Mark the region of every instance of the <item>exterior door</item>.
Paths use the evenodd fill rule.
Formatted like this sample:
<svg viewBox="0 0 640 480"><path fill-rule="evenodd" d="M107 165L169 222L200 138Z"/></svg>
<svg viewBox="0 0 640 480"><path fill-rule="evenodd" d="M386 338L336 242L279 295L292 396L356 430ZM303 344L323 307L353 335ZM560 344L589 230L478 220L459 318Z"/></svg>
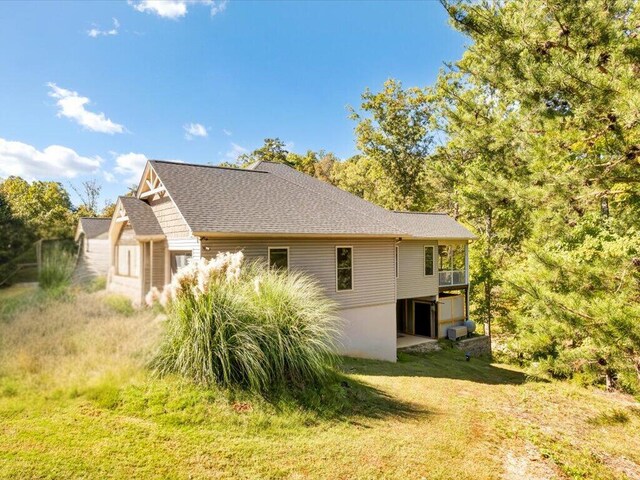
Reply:
<svg viewBox="0 0 640 480"><path fill-rule="evenodd" d="M416 301L414 304L414 311L415 333L417 335L431 337L433 336L432 327L432 314L431 316L432 309L430 303L420 302Z"/></svg>

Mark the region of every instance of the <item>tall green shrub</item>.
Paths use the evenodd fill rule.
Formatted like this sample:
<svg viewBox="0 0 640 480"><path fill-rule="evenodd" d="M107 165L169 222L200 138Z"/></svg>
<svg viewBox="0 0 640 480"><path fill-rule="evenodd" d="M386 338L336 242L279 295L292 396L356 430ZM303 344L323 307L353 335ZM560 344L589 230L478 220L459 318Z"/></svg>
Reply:
<svg viewBox="0 0 640 480"><path fill-rule="evenodd" d="M179 373L199 383L207 385L216 384L226 387L240 387L262 392L283 388L296 388L324 382L336 361L335 342L337 327L334 304L325 297L317 284L303 274L269 270L263 265L253 264L242 268L242 253L220 255L212 261L203 260L182 270L158 297L168 310L165 335L159 352L153 363L159 374ZM156 290L148 296L149 304L159 294Z"/></svg>
<svg viewBox="0 0 640 480"><path fill-rule="evenodd" d="M65 286L69 284L71 280L75 265L75 259L73 254L59 247L55 247L47 250L44 254L41 267L38 278L41 288L45 290L54 290Z"/></svg>

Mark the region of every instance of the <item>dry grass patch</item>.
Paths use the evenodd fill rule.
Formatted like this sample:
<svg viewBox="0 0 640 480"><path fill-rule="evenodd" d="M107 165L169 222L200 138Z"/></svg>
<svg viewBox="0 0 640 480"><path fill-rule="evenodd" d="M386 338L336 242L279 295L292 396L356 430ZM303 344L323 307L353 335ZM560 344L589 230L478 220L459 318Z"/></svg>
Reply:
<svg viewBox="0 0 640 480"><path fill-rule="evenodd" d="M143 367L158 336L158 323L151 312L145 310L125 317L106 300L114 297L102 293L90 294L77 290L67 300L50 303L45 301L42 308L35 307L17 313L12 320L3 325L0 343L0 371L4 376L19 377L24 384L36 384L42 389L65 388L85 388L108 377L125 378Z"/></svg>

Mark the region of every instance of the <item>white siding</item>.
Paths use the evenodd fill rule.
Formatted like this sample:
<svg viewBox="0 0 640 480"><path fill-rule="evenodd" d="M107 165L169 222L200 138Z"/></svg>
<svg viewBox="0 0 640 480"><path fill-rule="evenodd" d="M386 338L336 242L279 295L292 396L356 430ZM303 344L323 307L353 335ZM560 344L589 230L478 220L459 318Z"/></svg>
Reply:
<svg viewBox="0 0 640 480"><path fill-rule="evenodd" d="M192 251L192 256L194 262L200 259L201 253L200 239L196 237L190 237L188 238L168 238L167 241L168 249L171 251Z"/></svg>
<svg viewBox="0 0 640 480"><path fill-rule="evenodd" d="M289 263L291 271L302 271L308 273L318 281L328 296L338 302L340 308L348 308L395 303L395 292L394 239L337 239L251 238L249 239L202 239L202 257L211 258L220 252L233 252L242 250L248 261L259 259L266 261L269 246L289 247ZM336 292L336 246L353 246L353 290ZM392 319L395 323L395 314Z"/></svg>
<svg viewBox="0 0 640 480"><path fill-rule="evenodd" d="M403 240L399 245L399 269L397 283L397 299L424 297L438 294L437 253L437 242L407 240ZM425 276L424 255L424 246L434 246L434 256L433 275Z"/></svg>

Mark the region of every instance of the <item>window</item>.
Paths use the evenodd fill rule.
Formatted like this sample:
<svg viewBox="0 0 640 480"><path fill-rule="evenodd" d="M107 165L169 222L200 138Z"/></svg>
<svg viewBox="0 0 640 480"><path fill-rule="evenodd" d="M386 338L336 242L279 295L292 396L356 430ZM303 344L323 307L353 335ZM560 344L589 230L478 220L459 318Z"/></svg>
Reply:
<svg viewBox="0 0 640 480"><path fill-rule="evenodd" d="M136 277L138 276L138 257L139 247L130 245L116 245L117 270L117 274L121 276Z"/></svg>
<svg viewBox="0 0 640 480"><path fill-rule="evenodd" d="M353 289L353 247L336 247L336 270L337 268L336 276L337 282L336 287L337 291L345 291Z"/></svg>
<svg viewBox="0 0 640 480"><path fill-rule="evenodd" d="M270 268L273 269L288 271L289 267L289 259L288 261L289 253L289 247L268 247L268 263Z"/></svg>
<svg viewBox="0 0 640 480"><path fill-rule="evenodd" d="M432 276L434 273L434 246L424 246L424 276Z"/></svg>
<svg viewBox="0 0 640 480"><path fill-rule="evenodd" d="M171 252L171 274L173 275L181 269L186 266L191 262L192 258L192 252L184 251L186 252Z"/></svg>

